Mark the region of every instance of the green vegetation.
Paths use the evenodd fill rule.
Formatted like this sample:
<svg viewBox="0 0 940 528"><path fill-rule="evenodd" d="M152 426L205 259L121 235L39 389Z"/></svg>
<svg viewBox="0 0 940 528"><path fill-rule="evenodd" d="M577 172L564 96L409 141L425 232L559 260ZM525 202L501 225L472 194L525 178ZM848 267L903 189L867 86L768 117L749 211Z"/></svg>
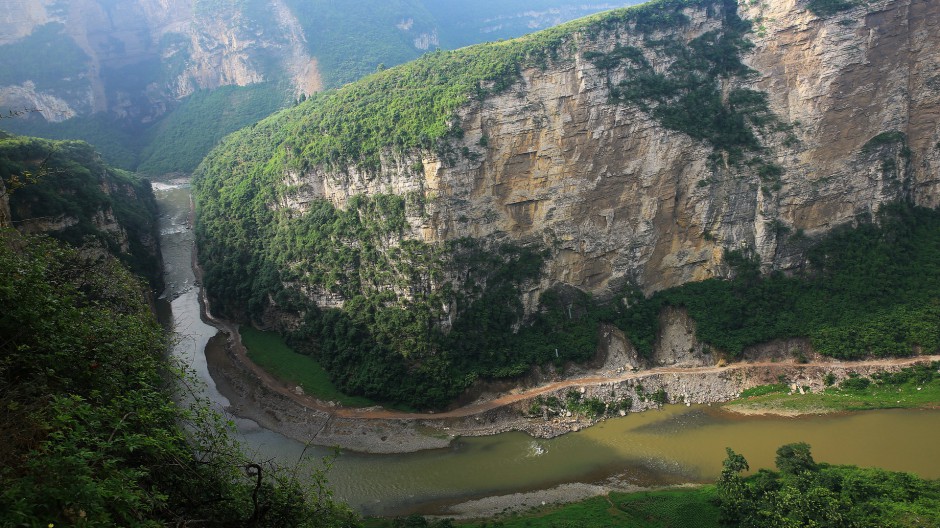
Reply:
<svg viewBox="0 0 940 528"><path fill-rule="evenodd" d="M477 379L519 376L533 364L590 359L596 347L596 325L581 324L589 298L578 291L542 296L543 313L516 333L523 320L521 288L539 277L543 256L529 249L506 244L490 248L466 238L435 246L413 240L390 244L401 239L406 209L421 205L396 196L354 197L343 211L322 200L311 203L306 214L286 224L263 205L272 187L244 183L236 187L217 187L209 179L200 179L196 187L199 206L197 233L201 244L207 290L234 318L261 318L272 296L278 309L299 317L303 325L285 334L292 348L315 358L330 374L335 387L346 393L423 408L443 406ZM298 292L299 286L343 299L343 309L320 309ZM246 244L245 234L264 243L260 247ZM450 320L450 332L442 331L442 322ZM234 231L228 226L234 219L240 227ZM233 219L230 206L241 213ZM445 271L460 280L446 279Z"/></svg>
<svg viewBox="0 0 940 528"><path fill-rule="evenodd" d="M616 321L642 353L650 354L657 330L659 313L666 305L685 307L696 322L698 335L703 341L732 357L738 356L745 347L779 338L810 337L815 350L823 354L844 359L857 359L868 356L907 356L917 350L934 351L940 347L940 212L901 204L882 208L876 222L864 222L856 227L837 230L808 250L808 267L791 278L777 273L761 278L756 262L741 254L729 254L728 262L738 270L733 280L712 279L658 292L646 300L635 294L630 310L622 313Z"/></svg>
<svg viewBox="0 0 940 528"><path fill-rule="evenodd" d="M179 379L182 374L166 363L166 338L144 300L144 287L114 259L92 256L43 237L23 237L10 229L0 231L0 319L0 427L4 463L0 469L0 509L4 526L164 526L168 525L345 527L358 525L351 511L332 502L327 492L304 495L302 484L292 476L246 458L229 435L229 427L202 402L184 407L173 402L192 397L174 392L187 385ZM314 474L315 481L322 485L322 474Z"/></svg>
<svg viewBox="0 0 940 528"><path fill-rule="evenodd" d="M263 332L244 325L240 330L241 337L251 360L280 379L303 387L304 392L322 400L335 401L345 406L357 407L374 405L374 402L365 398L348 396L337 390L330 380L328 373L311 357L294 352L284 342L281 336L274 332Z"/></svg>
<svg viewBox="0 0 940 528"><path fill-rule="evenodd" d="M729 449L719 481L713 486L632 493L612 493L569 504L537 507L527 512L505 514L480 522L430 521L419 516L394 519L366 519L365 526L371 528L449 528L454 526L504 528L628 527L633 528L707 528L723 526L773 528L812 526L823 528L850 528L872 526L891 528L933 526L940 522L940 481L925 480L911 474L851 466L838 466L815 462L807 443L782 445L777 451L776 471L761 469L748 477L741 474L750 469L745 458Z"/></svg>
<svg viewBox="0 0 940 528"><path fill-rule="evenodd" d="M899 205L885 208L875 223L860 217L858 228L839 231L809 250L806 266L792 277L776 274L761 278L757 262L746 251L728 252L731 280L709 280L659 292L647 299L631 285L606 305L573 288L557 287L541 295L538 313L525 316L521 294L539 281L550 248L468 240L431 244L408 239L409 220L426 215L423 194L353 196L342 209L325 200L306 201L303 213L273 206L294 200L297 190L286 181L285 174L326 170L334 177L353 167L369 174L385 161L416 172L415 153L433 149L451 163L458 155L448 141L462 132L454 112L462 106L513 86L522 67L538 67L561 59L561 51L608 32L628 30L644 33L652 46L673 59L672 67L658 74L640 50L622 46L610 54L588 57L606 69L627 63L633 73L613 93L658 115L664 124L711 142L717 150L762 152L758 135L767 126L779 129L762 93L732 92L726 105L717 94L720 81L750 75L739 56L750 46L744 38L749 26L736 16L736 4L722 0L665 0L581 20L513 41L430 54L417 61L375 74L359 82L312 98L227 138L201 165L194 180L198 211L197 233L209 296L233 318L250 323L280 310L302 324L284 333L290 347L317 360L341 392L419 408L442 407L477 380L520 376L533 365L587 360L596 350L599 323L611 323L624 330L643 355L651 354L661 312L666 306L684 307L696 321L700 340L729 357L737 357L748 346L779 338L809 336L818 352L842 358L897 355L939 348L940 284L940 213ZM686 43L652 41L655 31L689 23L683 8L698 5L722 20L722 28ZM782 168L755 157L748 162L768 188L779 184ZM705 116L685 112L690 107L716 110ZM325 300L336 308L317 308L310 298ZM784 235L787 226L776 224L769 227ZM649 394L658 401L669 395Z"/></svg>
<svg viewBox="0 0 940 528"><path fill-rule="evenodd" d="M427 52L442 48L458 48L486 41L517 37L532 31L531 23L538 10L553 10L545 14L542 28L555 24L560 19L568 20L599 11L602 7L555 0L491 1L482 2L405 0L361 0L356 6L342 5L324 0L288 0L288 4L307 34L318 38L308 38L308 52L316 57L326 88L336 88L375 72L381 65L394 66L413 60ZM418 49L416 41L423 36L427 36L426 49ZM431 40L431 34L440 41L440 46Z"/></svg>
<svg viewBox="0 0 940 528"><path fill-rule="evenodd" d="M368 528L450 528L456 526L480 528L598 528L619 527L642 528L707 528L718 527L719 510L715 504L715 489L712 485L690 489L679 489L632 493L612 493L569 504L538 507L528 512L502 515L483 522L456 522L449 520L429 521L417 515L390 520L386 519L367 519L364 525Z"/></svg>
<svg viewBox="0 0 940 528"><path fill-rule="evenodd" d="M0 138L0 176L8 187L13 180L26 173L43 173L37 181L18 190L9 198L14 225L29 220L38 219L54 223L62 219L74 219L74 223L49 234L76 247L93 241L121 259L135 273L145 276L155 286L162 278L156 243L156 206L149 184L126 172L108 167L89 144L75 141L51 141L34 138L10 136ZM106 230L100 224L110 213L126 234L127 249L123 249L121 233Z"/></svg>
<svg viewBox="0 0 940 528"><path fill-rule="evenodd" d="M874 151L879 148L886 145L902 144L906 144L906 136L904 133L897 131L890 131L878 134L870 140L862 147L862 151L868 153Z"/></svg>
<svg viewBox="0 0 940 528"><path fill-rule="evenodd" d="M127 170L135 170L144 174L157 175L174 172L192 172L203 158L224 136L258 121L288 104L286 90L274 82L241 87L229 86L210 91L199 91L182 101L179 107L154 124L142 125L130 124L102 113L89 116L80 116L58 123L50 123L38 118L10 119L3 123L4 129L20 134L47 138L82 140L94 145L102 154L108 163Z"/></svg>
<svg viewBox="0 0 940 528"><path fill-rule="evenodd" d="M426 8L435 18L439 30L442 47L449 49L463 47L481 42L515 38L533 31L592 14L602 10L641 2L637 0L622 1L606 4L588 4L556 0L477 0L473 2L467 2L460 0L435 0L425 2Z"/></svg>
<svg viewBox="0 0 940 528"><path fill-rule="evenodd" d="M338 90L313 96L296 109L282 113L262 123L255 132L262 132L265 140L258 150L267 150L267 158L280 165L292 168L308 168L314 165L342 168L354 165L373 170L379 168L381 153L389 151L408 153L418 149L432 150L453 157L446 140L462 133L455 111L471 101L509 89L520 77L520 70L525 67L542 67L557 59L562 48L573 47L579 38L592 38L604 31L614 31L631 26L644 33L686 23L682 10L688 6L713 7L719 4L734 11L735 3L723 0L661 0L653 3L585 18L511 41L485 44L448 52L429 53L418 60L380 72ZM247 131L231 143L246 140Z"/></svg>
<svg viewBox="0 0 940 528"><path fill-rule="evenodd" d="M138 164L139 153L146 143L146 129L128 125L104 113L99 113L88 116L77 116L61 122L53 123L37 118L6 120L3 124L3 129L20 135L63 140L79 140L94 145L110 165L127 170L134 170Z"/></svg>
<svg viewBox="0 0 940 528"><path fill-rule="evenodd" d="M611 53L585 52L584 57L609 74L611 70L626 64L626 78L610 88L611 100L635 104L658 120L664 127L683 132L694 138L709 141L715 149L735 153L745 150L760 151L761 144L753 129L762 130L779 122L768 108L767 96L762 92L740 88L722 94L722 80L747 77L755 73L741 62L741 54L754 46L744 37L751 30L750 23L738 17L734 2L715 2L721 6L722 29L708 32L686 43L678 36L645 41L646 51L630 46L617 47ZM668 58L670 66L664 71L657 71L645 55L656 55Z"/></svg>
<svg viewBox="0 0 940 528"><path fill-rule="evenodd" d="M789 387L784 384L756 387L742 392L741 399L725 404L733 408L738 408L781 412L816 413L898 408L935 408L940 402L940 363L929 364L925 362L895 373L885 372L867 378L855 375L844 380L836 386L829 386L824 391L802 394L788 394Z"/></svg>
<svg viewBox="0 0 940 528"><path fill-rule="evenodd" d="M809 0L808 7L810 11L820 17L827 17L852 8L860 4L862 0Z"/></svg>
<svg viewBox="0 0 940 528"><path fill-rule="evenodd" d="M229 86L210 91L198 91L183 101L182 105L157 124L153 130L148 132L150 139L141 152L141 160L137 168L138 172L154 175L176 172L192 172L207 154L224 136L258 121L287 104L286 90L275 83L267 83L241 87Z"/></svg>
<svg viewBox="0 0 940 528"><path fill-rule="evenodd" d="M192 58L189 37L180 33L165 33L151 53L105 62L100 72L109 106L120 105L122 117L111 113L90 114L87 104L89 59L58 22L41 26L25 39L0 47L0 85L19 85L31 79L40 91L51 92L67 101L81 115L60 123L50 123L37 117L4 124L4 128L18 134L49 138L83 140L95 145L111 165L152 175L177 171L190 172L222 136L256 121L285 106L290 75L284 69L283 50L289 46L273 12L263 0L197 0L192 7L199 23L235 20L248 35L261 35L275 47L252 46L247 49L251 65L269 81L258 85L220 88L222 93L197 92L177 106L168 93L154 94L154 87L174 86ZM380 65L392 66L414 59L426 52L414 44L421 35L453 36L446 48L530 32L526 18L515 17L522 11L562 7L562 13L549 16L552 22L599 10L596 6L566 6L571 0L472 3L413 0L360 0L355 6L324 0L288 0L288 6L305 31L308 50L316 59L326 88L335 88L375 72ZM122 39L114 39L107 43L92 42L93 46L107 46L106 56L121 57ZM484 20L501 14L513 16L502 21L498 33L485 33L480 30L493 24ZM154 112L154 95L167 105L167 113L161 116ZM65 18L64 4L46 6ZM429 51L438 48L429 42Z"/></svg>
<svg viewBox="0 0 940 528"><path fill-rule="evenodd" d="M817 351L837 357L900 356L939 348L938 314L940 212L899 205L885 208L877 224L866 224L837 232L809 251L811 268L795 276L760 276L753 260L731 256L738 270L736 278L691 283L644 298L636 291L611 303L601 304L575 289L550 289L540 300L541 312L523 321L519 289L541 273L541 257L530 249L505 246L490 249L465 239L436 247L412 241L388 247L385 241L400 236L407 201L393 196L353 199L352 208L341 212L324 203L311 208L303 218L280 227L272 220L234 230L210 220L227 210L243 210L255 217L250 206L218 208L218 204L240 198L201 198L199 236L205 241L206 287L227 306L248 306L242 317L260 317L271 294L280 309L303 315L304 325L286 335L292 347L317 359L341 391L416 407L442 406L476 379L518 376L534 364L589 360L596 348L598 323L609 322L623 329L642 353L650 353L658 328L658 316L665 306L685 307L696 321L699 338L732 357L748 346L778 338L810 336ZM346 299L343 310L316 308L286 284L301 283ZM237 254L227 248L246 247L239 237L250 228L271 246ZM461 283L445 281L436 289L429 287L432 280L441 281L447 272L466 279ZM453 311L450 332L441 330L445 307ZM668 396L650 394L655 402ZM250 187L241 187L239 193L253 192Z"/></svg>
<svg viewBox="0 0 940 528"><path fill-rule="evenodd" d="M784 383L776 383L778 384L763 385L747 389L741 392L741 398L749 398L762 396L770 394L785 393L789 391L790 387Z"/></svg>
<svg viewBox="0 0 940 528"><path fill-rule="evenodd" d="M578 39L631 27L643 33L687 23L682 10L688 6L715 7L717 0L667 0L584 19L513 41L431 54L415 62L381 72L337 91L321 94L227 138L203 163L194 178L199 216L197 227L209 294L236 319L260 318L272 297L278 308L303 317L303 326L287 335L290 346L315 358L330 374L335 385L344 392L421 408L443 406L477 379L519 376L533 364L588 360L596 350L597 324L622 306L600 306L588 296L574 289L556 289L542 296L540 313L524 322L521 292L539 278L545 254L543 249L461 240L435 245L402 240L408 216L424 215L423 196L353 197L343 210L321 200L310 202L303 216L274 210L268 205L289 199L292 190L283 183L284 172L322 167L339 171L353 165L370 170L378 168L383 153L432 149L451 159L456 156L446 140L462 131L453 114L470 100L507 89L518 80L520 67L545 65ZM343 300L342 310L316 308L299 293L299 289ZM734 9L734 3L720 4L723 10Z"/></svg>
<svg viewBox="0 0 940 528"><path fill-rule="evenodd" d="M911 474L851 466L836 466L815 462L806 443L787 444L778 449L776 460L777 472L764 469L749 477L742 477L741 472L749 469L746 459L730 450L716 488L722 523L728 526L781 528L795 526L842 527L876 526L890 528L934 526L940 523L940 481L923 480Z"/></svg>
<svg viewBox="0 0 940 528"><path fill-rule="evenodd" d="M504 528L543 527L549 528L577 526L585 528L619 526L641 528L657 528L661 527L678 528L705 528L717 526L718 511L714 504L714 487L702 487L689 490L667 490L627 494L623 493L614 493L567 505L543 507L523 514L500 517L486 524L473 523L465 525L482 528L488 526Z"/></svg>
<svg viewBox="0 0 940 528"><path fill-rule="evenodd" d="M33 81L39 90L50 91L59 96L86 89L88 84L83 78L89 58L64 32L65 27L58 23L49 23L36 28L31 35L12 44L0 46L0 86L21 85L28 80Z"/></svg>
<svg viewBox="0 0 940 528"><path fill-rule="evenodd" d="M287 4L303 27L306 34L317 36L307 39L309 53L316 57L327 87L337 87L361 78L375 71L378 64L396 65L418 58L424 51L416 48L413 41L420 35L434 31L434 21L420 0L367 0L358 2L355 7L326 0L287 0ZM410 20L407 31L397 26L406 24Z"/></svg>

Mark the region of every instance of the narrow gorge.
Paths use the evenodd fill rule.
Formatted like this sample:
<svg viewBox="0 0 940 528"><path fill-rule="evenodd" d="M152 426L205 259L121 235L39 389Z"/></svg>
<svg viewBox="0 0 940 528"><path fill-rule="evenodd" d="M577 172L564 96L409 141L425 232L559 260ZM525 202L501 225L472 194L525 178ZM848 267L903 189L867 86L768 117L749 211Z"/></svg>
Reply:
<svg viewBox="0 0 940 528"><path fill-rule="evenodd" d="M805 1L741 5L726 0L661 1L598 15L510 41L439 52L324 94L233 135L207 158L195 176L200 244L209 297L224 316L282 332L293 347L317 359L344 391L421 408L441 408L476 383L522 376L533 366L595 358L603 323L617 327L621 347L649 357L657 339L659 310L666 306L688 307L699 328L700 352L734 361L748 347L783 338L809 338L818 352L838 358L895 355L936 349L937 337L914 329L910 310L934 319L930 292L893 272L865 280L901 282L897 308L871 316L874 300L859 284L865 260L847 254L853 236L870 237L880 256L899 255L890 232L928 225L938 194L938 40L939 9L926 3L891 0L867 2L820 16ZM851 341L860 320L905 321L901 343ZM747 299L761 288L776 288L783 315L764 297L758 310ZM811 281L837 288L824 295ZM708 316L709 304L728 308Z"/></svg>

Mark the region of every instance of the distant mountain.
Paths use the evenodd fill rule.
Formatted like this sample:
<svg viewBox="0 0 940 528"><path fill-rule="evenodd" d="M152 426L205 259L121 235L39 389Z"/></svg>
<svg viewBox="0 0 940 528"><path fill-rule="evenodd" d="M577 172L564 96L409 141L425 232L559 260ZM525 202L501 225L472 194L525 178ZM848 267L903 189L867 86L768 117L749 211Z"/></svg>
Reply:
<svg viewBox="0 0 940 528"><path fill-rule="evenodd" d="M603 9L637 3L633 1L581 3L569 0L526 0L467 2L450 0L126 0L9 0L6 22L0 31L0 109L40 108L41 113L3 123L6 129L17 133L64 139L84 139L96 145L113 164L150 173L191 170L221 137L295 101L300 96L348 83L376 70L409 61L430 50L516 36ZM223 94L209 95L223 86L233 87ZM185 102L199 93L196 102Z"/></svg>

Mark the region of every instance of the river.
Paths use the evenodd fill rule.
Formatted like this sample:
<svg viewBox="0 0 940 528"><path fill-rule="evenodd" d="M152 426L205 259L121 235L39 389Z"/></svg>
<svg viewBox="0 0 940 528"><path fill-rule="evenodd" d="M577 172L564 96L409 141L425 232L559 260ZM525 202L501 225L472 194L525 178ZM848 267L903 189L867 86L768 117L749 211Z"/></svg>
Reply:
<svg viewBox="0 0 940 528"><path fill-rule="evenodd" d="M652 486L713 481L718 476L727 446L746 456L752 468L772 467L776 447L789 442L803 441L811 443L816 460L839 464L852 464L912 472L927 478L940 478L940 458L933 455L940 432L940 411L892 410L794 418L736 415L708 406L669 406L663 409L608 420L588 429L549 440L536 440L520 432L487 437L459 439L450 448L402 455L338 454L327 476L335 496L365 515L386 515L415 512L434 513L445 511L448 505L479 497L548 489L564 483L595 483L618 486ZM191 367L205 384L204 393L221 411L229 404L211 379L204 351L207 343L218 331L201 320L195 278L191 267L193 235L189 220L189 187L179 180L170 184L155 184L155 191L161 210L160 229L167 287L164 299L169 302L173 327L178 339L173 354ZM247 420L234 418L239 439L259 458L293 466L302 456L316 460L333 455L331 449L304 445Z"/></svg>

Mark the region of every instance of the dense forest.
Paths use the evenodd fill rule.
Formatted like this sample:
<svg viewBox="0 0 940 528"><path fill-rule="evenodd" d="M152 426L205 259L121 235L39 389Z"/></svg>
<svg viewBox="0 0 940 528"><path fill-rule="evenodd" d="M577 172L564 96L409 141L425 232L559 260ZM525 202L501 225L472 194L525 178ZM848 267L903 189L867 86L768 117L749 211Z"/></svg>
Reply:
<svg viewBox="0 0 940 528"><path fill-rule="evenodd" d="M775 463L777 471L762 469L747 477L740 474L749 469L746 459L730 449L717 485L717 497L722 516L720 525L747 528L768 528L806 526L841 528L875 526L886 528L933 526L940 524L940 481L923 480L911 474L850 466L836 466L817 462L813 459L810 446L804 443L786 444L777 450Z"/></svg>
<svg viewBox="0 0 940 528"><path fill-rule="evenodd" d="M325 496L310 495L306 485L268 465L255 462L242 454L226 423L202 402L181 406L182 391L193 382L187 373L166 360L167 339L145 301L145 286L113 258L74 249L42 236L24 236L5 228L0 231L0 302L5 307L0 318L0 393L3 464L0 474L0 526L153 526L199 524L209 526L299 526L330 527L355 526L355 516Z"/></svg>
<svg viewBox="0 0 940 528"><path fill-rule="evenodd" d="M602 302L572 288L551 289L541 296L539 312L525 319L520 301L522 287L538 278L544 256L531 248L506 245L490 249L467 239L436 246L411 241L389 251L381 242L402 229L406 200L393 196L354 199L345 211L321 201L303 220L271 231L270 257L262 253L245 262L237 253L216 254L214 248L248 247L242 233L263 233L279 225L263 223L246 231L221 230L225 224L200 223L198 236L232 245L204 244L203 258L217 267L208 267L205 281L212 295L247 310L229 315L260 321L272 295L278 310L301 315L302 325L286 334L293 347L314 356L331 374L335 383L348 393L419 407L443 406L476 379L519 376L535 364L588 360L596 353L600 323L613 324L623 330L642 356L650 356L659 328L659 315L665 306L684 307L696 322L698 338L731 360L749 346L780 338L809 337L818 352L847 360L871 356L902 356L940 348L940 212L901 204L885 208L877 217L837 231L819 241L801 240L807 246L805 267L794 275L761 275L756 261L744 252L728 253L734 277L689 283L646 297L630 286L612 301ZM342 310L318 308L288 285L302 281L326 286L348 299ZM464 280L417 292L402 304L391 291L381 292L381 284L410 285L446 277L448 272ZM457 314L448 331L443 331L441 306L453 306Z"/></svg>

